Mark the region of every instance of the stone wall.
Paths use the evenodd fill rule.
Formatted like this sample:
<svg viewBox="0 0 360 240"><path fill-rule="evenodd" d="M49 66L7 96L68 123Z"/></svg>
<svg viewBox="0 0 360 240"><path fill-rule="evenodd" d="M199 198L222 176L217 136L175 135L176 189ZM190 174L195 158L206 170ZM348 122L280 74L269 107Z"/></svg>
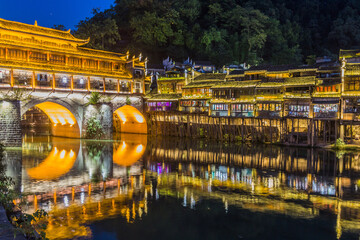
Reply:
<svg viewBox="0 0 360 240"><path fill-rule="evenodd" d="M75 93L58 91L54 92L35 90L25 90L24 94L28 97L26 101L0 101L0 142L2 142L7 146L21 146L21 117L25 112L41 103L48 102L59 104L69 110L75 118L78 123L71 125L67 124L63 125L52 122L51 127L51 131L52 135L74 138L84 138L86 135L86 130L89 119L94 118L100 122L104 132L103 139L113 139L113 113L121 107L129 105L137 109L142 115L144 112L144 104L142 96L132 95L105 95L104 100L112 102L102 103L94 105L88 105L90 93ZM146 133L146 131L140 131L138 126L129 121L122 128L118 128L117 131L135 132L142 133ZM0 95L5 95L9 90L0 90Z"/></svg>
<svg viewBox="0 0 360 240"><path fill-rule="evenodd" d="M12 101L2 100L0 103L0 141L6 146L21 146L22 140L21 124L20 103L19 101Z"/></svg>
<svg viewBox="0 0 360 240"><path fill-rule="evenodd" d="M84 112L82 126L82 132L81 130L82 136L80 137L84 138L86 137L88 124L89 120L93 118L99 121L102 127L103 131L104 134L102 138L105 139L112 139L113 133L113 119L112 104L103 103L102 104L90 105L84 107Z"/></svg>

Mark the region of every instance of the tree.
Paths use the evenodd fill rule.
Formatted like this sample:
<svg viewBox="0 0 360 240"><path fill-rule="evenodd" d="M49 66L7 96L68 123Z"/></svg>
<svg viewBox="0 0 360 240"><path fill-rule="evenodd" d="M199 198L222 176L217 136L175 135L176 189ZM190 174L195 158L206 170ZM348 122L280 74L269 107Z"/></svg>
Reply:
<svg viewBox="0 0 360 240"><path fill-rule="evenodd" d="M89 19L83 20L77 25L77 30L73 33L76 37L85 39L90 37L90 41L87 46L91 48L103 50L113 50L117 44L121 39L119 33L116 21L112 16L112 12L99 12L96 8L93 11L93 17Z"/></svg>
<svg viewBox="0 0 360 240"><path fill-rule="evenodd" d="M354 8L348 6L344 10L340 12L338 18L334 20L332 29L329 35L329 40L333 47L331 48L335 49L338 48L349 49L354 47L358 47L360 44L360 11Z"/></svg>
<svg viewBox="0 0 360 240"><path fill-rule="evenodd" d="M53 25L53 29L64 31L66 31L66 30L65 26L61 24L57 25L55 25L57 24Z"/></svg>

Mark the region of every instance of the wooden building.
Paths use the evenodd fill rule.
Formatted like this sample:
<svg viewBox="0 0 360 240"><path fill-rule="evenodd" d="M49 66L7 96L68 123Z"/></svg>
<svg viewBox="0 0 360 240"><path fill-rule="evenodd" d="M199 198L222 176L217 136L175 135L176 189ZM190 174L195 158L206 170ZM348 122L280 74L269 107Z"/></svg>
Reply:
<svg viewBox="0 0 360 240"><path fill-rule="evenodd" d="M97 50L84 47L89 41L89 39L79 39L75 37L68 31L64 31L38 26L36 22L32 25L0 19L0 86L5 87L9 87L35 89L46 89L66 91L92 91L118 93L133 93L144 94L146 59L129 55L129 53L123 54L112 52Z"/></svg>
<svg viewBox="0 0 360 240"><path fill-rule="evenodd" d="M197 76L189 83L183 87L182 96L180 100L179 111L186 112L203 112L201 113L209 112L210 101L212 97L212 87L216 84L225 80L226 74L215 74L208 73Z"/></svg>

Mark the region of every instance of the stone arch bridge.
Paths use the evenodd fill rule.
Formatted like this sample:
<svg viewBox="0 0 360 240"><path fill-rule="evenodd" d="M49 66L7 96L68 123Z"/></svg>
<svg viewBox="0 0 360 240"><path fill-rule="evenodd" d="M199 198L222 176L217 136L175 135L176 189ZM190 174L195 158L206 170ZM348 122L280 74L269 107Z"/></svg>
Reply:
<svg viewBox="0 0 360 240"><path fill-rule="evenodd" d="M147 124L144 115L144 104L143 99L140 95L122 94L104 94L98 104L89 104L90 93L86 92L82 93L33 91L29 89L23 91L19 94L12 90L0 90L0 141L7 146L20 146L22 140L21 118L30 108L37 107L47 115L51 123L51 133L55 136L77 138L84 138L88 130L91 120L94 119L98 121L103 128L103 139L112 139L114 122L117 118L116 131L131 133L147 134Z"/></svg>

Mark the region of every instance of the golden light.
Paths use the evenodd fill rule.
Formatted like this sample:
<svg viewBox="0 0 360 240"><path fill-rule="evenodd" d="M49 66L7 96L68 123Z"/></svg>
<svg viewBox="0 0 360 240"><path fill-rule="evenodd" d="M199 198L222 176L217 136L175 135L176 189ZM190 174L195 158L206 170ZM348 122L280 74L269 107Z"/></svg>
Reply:
<svg viewBox="0 0 360 240"><path fill-rule="evenodd" d="M143 150L143 145L141 144L139 144L136 149L137 154L138 153L141 153Z"/></svg>
<svg viewBox="0 0 360 240"><path fill-rule="evenodd" d="M146 123L145 118L139 110L134 107L127 105L125 105L114 112L122 122L120 132L137 133L142 133L146 134L147 132L147 127Z"/></svg>
<svg viewBox="0 0 360 240"><path fill-rule="evenodd" d="M76 120L72 113L66 108L62 106L59 104L51 102L46 102L35 105L40 109L49 117L53 124L61 123L63 125L67 124L74 125L76 122Z"/></svg>
<svg viewBox="0 0 360 240"><path fill-rule="evenodd" d="M63 159L65 157L66 151L64 150L62 150L60 154L60 159Z"/></svg>
<svg viewBox="0 0 360 240"><path fill-rule="evenodd" d="M122 138L126 138L124 139L126 140L121 143L115 143L114 146L113 162L121 166L130 166L137 162L143 155L144 154L147 143L147 136L145 135L140 135L130 134L128 135L122 135Z"/></svg>
<svg viewBox="0 0 360 240"><path fill-rule="evenodd" d="M144 120L143 116L140 115L136 113L135 112L134 116L137 121L137 122L142 123L144 122Z"/></svg>
<svg viewBox="0 0 360 240"><path fill-rule="evenodd" d="M70 151L69 157L70 155L71 159L73 157L75 153L71 150Z"/></svg>
<svg viewBox="0 0 360 240"><path fill-rule="evenodd" d="M30 178L40 180L51 180L56 179L70 171L74 164L76 160L77 156L76 152L78 151L78 145L76 150L71 149L65 144L57 145L59 146L54 146L48 156L48 157L43 160L38 166L28 169L27 168L27 173ZM71 145L72 147L75 145Z"/></svg>

